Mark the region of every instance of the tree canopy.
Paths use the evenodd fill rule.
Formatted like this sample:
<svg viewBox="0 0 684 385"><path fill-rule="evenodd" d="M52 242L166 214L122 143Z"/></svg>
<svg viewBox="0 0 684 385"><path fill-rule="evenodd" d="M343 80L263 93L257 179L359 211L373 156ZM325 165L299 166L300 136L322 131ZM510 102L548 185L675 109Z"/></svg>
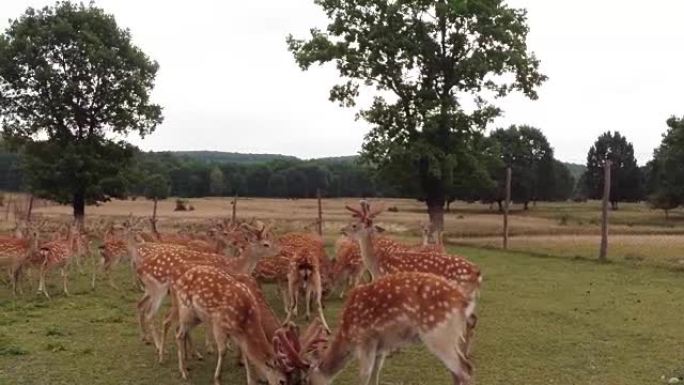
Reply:
<svg viewBox="0 0 684 385"><path fill-rule="evenodd" d="M618 209L618 202L625 201L638 201L643 199L644 188L642 175L635 159L633 145L617 131L613 133L609 131L601 135L590 149L587 156L587 169L583 178L585 191L589 198L599 199L603 196L604 176L604 164L608 158L612 163L611 172L611 188L610 201L613 209Z"/></svg>
<svg viewBox="0 0 684 385"><path fill-rule="evenodd" d="M649 183L651 195L649 197L649 201L654 208L663 209L666 213L684 203L684 118L671 117L667 120L668 130L664 135L661 145L654 151L654 159L650 164Z"/></svg>
<svg viewBox="0 0 684 385"><path fill-rule="evenodd" d="M365 138L362 154L367 162L394 177L403 187L419 186L417 193L425 199L434 227L443 227L443 209L454 174L462 174L462 168L471 159L472 140L500 111L491 100L517 90L532 98L537 98L535 89L545 78L538 70L539 62L527 49L526 41L528 30L525 11L508 7L502 0L420 1L352 0L318 0L330 21L325 30L312 29L310 38L301 41L289 35L287 42L298 64L305 70L315 63L333 62L344 81L331 89L330 99L348 107L354 106L361 92L374 96L371 106L360 111L360 116L371 124L372 128Z"/></svg>
<svg viewBox="0 0 684 385"><path fill-rule="evenodd" d="M124 193L125 174L134 150L120 138L132 132L144 136L152 132L162 120L161 107L150 102L150 95L159 66L132 43L130 32L118 26L113 16L92 5L77 5L64 1L38 10L31 8L11 23L0 37L0 111L4 136L14 149L21 149L25 160L24 172L29 189L37 195L64 203L72 203L75 217L83 218L85 204L120 196Z"/></svg>

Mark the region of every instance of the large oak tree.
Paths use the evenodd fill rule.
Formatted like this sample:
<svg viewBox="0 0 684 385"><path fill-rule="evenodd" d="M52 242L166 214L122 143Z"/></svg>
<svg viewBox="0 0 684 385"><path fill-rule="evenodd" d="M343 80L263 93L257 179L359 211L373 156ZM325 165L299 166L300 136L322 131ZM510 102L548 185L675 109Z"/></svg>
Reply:
<svg viewBox="0 0 684 385"><path fill-rule="evenodd" d="M535 88L546 78L538 72L539 61L528 50L526 42L528 32L525 10L508 7L503 0L315 0L331 20L325 30L312 29L310 38L303 40L288 36L288 45L300 67L307 70L312 64L334 62L343 81L331 89L330 98L344 106L354 106L361 92L375 96L371 106L361 110L360 116L373 126L366 136L362 153L366 161L403 184L406 190L417 185L426 204L434 227L442 229L444 204L455 174L462 175L474 147L470 142L500 111L491 101L517 90L532 98L536 98Z"/></svg>
<svg viewBox="0 0 684 385"><path fill-rule="evenodd" d="M25 176L30 189L38 195L72 205L76 219L83 219L85 204L122 195L125 191L125 171L133 155L132 147L121 139L133 131L142 136L150 134L162 120L161 107L150 102L150 94L159 65L132 43L130 32L118 26L113 16L94 6L77 5L69 2L59 2L52 6L38 10L31 8L11 23L0 37L0 111L4 136L16 148L22 148L25 159Z"/></svg>

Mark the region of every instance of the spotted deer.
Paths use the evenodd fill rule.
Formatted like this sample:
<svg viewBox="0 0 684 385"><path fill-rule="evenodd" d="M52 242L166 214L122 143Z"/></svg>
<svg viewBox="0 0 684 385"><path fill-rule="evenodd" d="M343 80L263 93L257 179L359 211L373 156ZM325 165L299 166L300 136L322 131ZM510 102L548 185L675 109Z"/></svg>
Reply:
<svg viewBox="0 0 684 385"><path fill-rule="evenodd" d="M341 236L336 242L335 248L336 252L335 261L332 268L331 277L333 277L335 289L339 289L339 297L344 298L346 290L358 286L362 279L365 269L361 255L359 246L357 242L350 239L346 236Z"/></svg>
<svg viewBox="0 0 684 385"><path fill-rule="evenodd" d="M223 271L211 266L197 266L188 270L173 283L178 309L179 325L176 336L179 369L184 380L189 377L185 363L186 335L200 321L206 323L211 329L218 353L216 367L213 378L216 385L220 384L221 370L228 341L232 340L244 354L248 362L245 366L248 384L255 384L255 377L250 368L250 363L265 377L270 385L287 385L286 373L276 354L272 342L267 339L261 324L261 314L256 300L247 287Z"/></svg>
<svg viewBox="0 0 684 385"><path fill-rule="evenodd" d="M98 246L99 258L99 263L95 264L93 271L91 282L91 288L95 289L96 277L99 270L105 275L110 286L116 289L111 273L114 267L123 259L128 257L128 250L126 241L124 237L117 233L116 229L113 224L108 224L102 235L102 243Z"/></svg>
<svg viewBox="0 0 684 385"><path fill-rule="evenodd" d="M128 239L128 248L135 263L137 275L144 288L144 293L137 306L139 314L138 318L143 340L148 342L148 335L151 334L155 347L160 350L160 341L152 322L173 281L191 267L198 264L212 264L237 274L250 274L259 259L273 255L278 252L278 247L269 238L266 225L259 229L252 229L249 245L245 248L240 258L227 258L218 254L198 252L179 245L159 244L148 244L136 245L129 234Z"/></svg>
<svg viewBox="0 0 684 385"><path fill-rule="evenodd" d="M472 300L472 313L468 314L469 337L478 321L474 313L476 301L479 294L482 277L479 267L464 258L430 250L411 250L385 237L381 237L375 243L373 239L375 234L383 230L373 224L374 218L382 212L382 208L371 209L369 204L362 200L360 209L346 206L356 220L347 225L343 230L347 234L358 241L363 261L374 280L381 276L403 272L420 272L431 273L445 278L457 284L466 296Z"/></svg>
<svg viewBox="0 0 684 385"><path fill-rule="evenodd" d="M48 298L50 298L45 283L45 279L48 272L55 269L59 269L63 280L63 291L65 295L69 295L68 288L68 265L78 251L77 245L79 241L79 232L77 224L72 224L69 228L66 238L54 240L41 245L38 251L38 259L32 262L39 264L39 280L38 293L42 293Z"/></svg>
<svg viewBox="0 0 684 385"><path fill-rule="evenodd" d="M26 231L18 227L15 236L4 236L0 237L0 266L6 269L11 282L13 294L17 295L17 290L22 291L19 282L23 269L30 263L32 258L35 258L39 247L39 233L37 228L26 228Z"/></svg>
<svg viewBox="0 0 684 385"><path fill-rule="evenodd" d="M389 353L406 345L420 342L447 367L456 385L468 385L472 374L472 365L464 353L467 324L467 315L473 303L456 285L444 278L428 273L403 272L378 278L371 283L362 285L351 291L342 311L340 324L327 348L310 372L308 381L312 385L327 385L343 369L354 354L358 357L360 368L360 383L364 385L371 383L379 384L380 373L385 359Z"/></svg>

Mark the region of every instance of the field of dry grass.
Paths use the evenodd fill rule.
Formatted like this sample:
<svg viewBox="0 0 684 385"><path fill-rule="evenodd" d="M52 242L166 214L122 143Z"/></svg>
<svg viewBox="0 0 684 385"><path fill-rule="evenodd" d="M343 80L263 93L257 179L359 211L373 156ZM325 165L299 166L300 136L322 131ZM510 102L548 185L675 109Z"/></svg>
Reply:
<svg viewBox="0 0 684 385"><path fill-rule="evenodd" d="M538 203L525 212L518 204L513 206L510 222L510 249L516 251L562 257L594 258L598 251L600 228L600 203L591 201L584 203ZM613 261L684 269L684 210L674 210L667 219L662 211L651 210L644 204L629 203L610 213L611 218L609 256ZM502 216L497 210L486 205L457 202L445 216L446 238L450 243L490 249L501 247ZM258 199L242 198L238 201L238 217L275 220L277 229L281 231L313 229L317 213L317 202L313 200ZM194 211L176 212L174 198L159 203L160 223L162 227L173 228L189 223L202 222L209 218L229 218L232 210L231 200L226 198L188 199ZM424 204L413 200L399 199L383 199L384 206L396 209L382 214L378 222L392 233L404 237L417 237L420 233L420 225L426 221ZM151 216L152 202L142 199L134 201L114 201L87 208L88 216L95 217ZM343 205L356 203L356 199L323 199L324 232L328 240L334 239L349 217ZM70 207L53 205L36 208L35 215L70 217Z"/></svg>

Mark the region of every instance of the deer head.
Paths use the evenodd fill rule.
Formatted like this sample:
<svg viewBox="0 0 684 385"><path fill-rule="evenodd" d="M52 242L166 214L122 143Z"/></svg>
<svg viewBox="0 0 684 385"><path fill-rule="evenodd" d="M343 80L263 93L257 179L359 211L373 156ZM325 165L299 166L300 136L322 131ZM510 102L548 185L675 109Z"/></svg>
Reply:
<svg viewBox="0 0 684 385"><path fill-rule="evenodd" d="M373 221L384 209L384 205L379 205L373 209L366 200L360 200L360 208L357 208L346 205L345 208L352 213L353 221L346 226L342 228L341 232L350 238L358 240L361 236L384 232L384 229L378 226L374 225Z"/></svg>

